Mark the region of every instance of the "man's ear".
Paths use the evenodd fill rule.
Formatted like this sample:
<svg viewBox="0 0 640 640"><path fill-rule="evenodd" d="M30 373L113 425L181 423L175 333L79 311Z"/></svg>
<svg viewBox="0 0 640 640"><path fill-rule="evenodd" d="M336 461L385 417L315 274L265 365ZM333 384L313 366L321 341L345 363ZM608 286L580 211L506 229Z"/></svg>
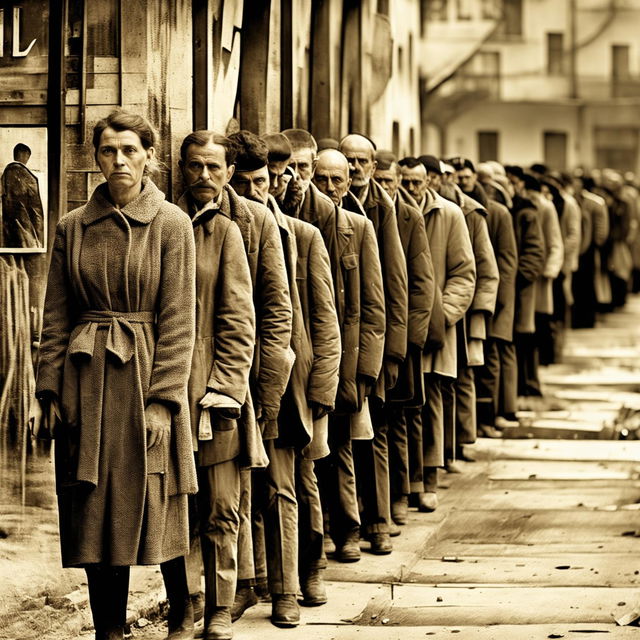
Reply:
<svg viewBox="0 0 640 640"><path fill-rule="evenodd" d="M315 157L312 162L311 175L314 176L318 161L318 157Z"/></svg>
<svg viewBox="0 0 640 640"><path fill-rule="evenodd" d="M229 182L234 174L235 170L235 164L233 164L227 167L227 182Z"/></svg>

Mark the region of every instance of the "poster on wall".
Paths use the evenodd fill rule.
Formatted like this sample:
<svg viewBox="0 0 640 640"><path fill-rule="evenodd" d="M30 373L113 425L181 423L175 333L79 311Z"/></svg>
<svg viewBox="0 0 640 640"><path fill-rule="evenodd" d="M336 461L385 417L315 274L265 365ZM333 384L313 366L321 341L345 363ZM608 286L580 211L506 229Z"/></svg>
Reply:
<svg viewBox="0 0 640 640"><path fill-rule="evenodd" d="M45 253L47 245L47 129L43 127L0 127L0 253Z"/></svg>

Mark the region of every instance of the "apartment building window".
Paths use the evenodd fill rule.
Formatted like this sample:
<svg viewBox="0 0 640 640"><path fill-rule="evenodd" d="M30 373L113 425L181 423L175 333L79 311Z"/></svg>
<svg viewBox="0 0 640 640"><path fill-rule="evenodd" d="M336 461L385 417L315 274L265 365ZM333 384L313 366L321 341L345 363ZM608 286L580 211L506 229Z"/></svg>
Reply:
<svg viewBox="0 0 640 640"><path fill-rule="evenodd" d="M472 4L471 0L457 0L457 19L465 21L467 20L471 20L472 14Z"/></svg>
<svg viewBox="0 0 640 640"><path fill-rule="evenodd" d="M377 5L377 12L384 15L388 16L389 14L389 0L378 0Z"/></svg>
<svg viewBox="0 0 640 640"><path fill-rule="evenodd" d="M634 127L595 127L594 132L594 146L596 166L607 167L623 171L637 167L640 146L639 133L638 129Z"/></svg>
<svg viewBox="0 0 640 640"><path fill-rule="evenodd" d="M549 75L563 75L565 66L564 61L563 33L547 33L547 71Z"/></svg>
<svg viewBox="0 0 640 640"><path fill-rule="evenodd" d="M562 170L566 168L567 164L568 135L564 132L550 131L544 131L544 161L546 165L556 170Z"/></svg>
<svg viewBox="0 0 640 640"><path fill-rule="evenodd" d="M496 20L500 18L502 13L502 3L498 0L482 0L481 5L481 15L483 20Z"/></svg>
<svg viewBox="0 0 640 640"><path fill-rule="evenodd" d="M392 126L392 150L397 158L400 154L400 125L398 121L393 121Z"/></svg>
<svg viewBox="0 0 640 640"><path fill-rule="evenodd" d="M448 0L423 0L422 4L424 5L423 14L427 21L448 21Z"/></svg>
<svg viewBox="0 0 640 640"><path fill-rule="evenodd" d="M630 62L630 49L629 45L612 45L611 58L611 81L612 97L623 97L633 95L633 89L631 81Z"/></svg>
<svg viewBox="0 0 640 640"><path fill-rule="evenodd" d="M477 137L478 149L478 158L480 162L498 159L498 155L499 133L496 131L478 131Z"/></svg>

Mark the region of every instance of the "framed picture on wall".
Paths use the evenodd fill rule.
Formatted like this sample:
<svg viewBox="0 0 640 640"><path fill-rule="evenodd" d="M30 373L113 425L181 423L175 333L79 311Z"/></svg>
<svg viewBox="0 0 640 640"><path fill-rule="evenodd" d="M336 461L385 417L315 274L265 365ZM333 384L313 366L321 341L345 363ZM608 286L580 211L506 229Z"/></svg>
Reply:
<svg viewBox="0 0 640 640"><path fill-rule="evenodd" d="M47 127L6 126L0 128L0 253L45 253L47 245L48 177L47 156Z"/></svg>

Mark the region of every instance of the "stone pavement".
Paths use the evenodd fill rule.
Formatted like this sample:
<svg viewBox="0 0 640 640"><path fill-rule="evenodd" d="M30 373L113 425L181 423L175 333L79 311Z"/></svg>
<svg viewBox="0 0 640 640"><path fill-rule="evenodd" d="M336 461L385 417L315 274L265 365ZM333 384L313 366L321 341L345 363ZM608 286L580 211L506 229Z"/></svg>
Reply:
<svg viewBox="0 0 640 640"><path fill-rule="evenodd" d="M234 625L236 640L299 638L306 640L353 639L474 638L492 640L558 637L591 639L594 634L623 639L638 637L638 628L617 625L615 620L640 614L640 440L614 440L633 422L640 400L640 298L635 297L625 310L607 317L596 329L570 332L567 336L564 362L542 370L546 398L520 414L521 425L502 440L481 440L468 450L478 461L466 464L463 475L441 474L441 505L433 515L412 512L389 557L368 554L365 541L361 562L345 566L330 560L327 572L329 604L318 608L301 608L302 624L294 630L278 630L269 623L270 605L258 604ZM0 540L0 575L7 576L12 593L0 587L0 638L10 640L92 638L83 572L60 570L55 545L55 514L53 510L37 526L47 532L49 542L28 546L29 562L14 563L26 531ZM133 638L159 640L167 635L158 604L165 597L156 567L133 569L130 611Z"/></svg>

